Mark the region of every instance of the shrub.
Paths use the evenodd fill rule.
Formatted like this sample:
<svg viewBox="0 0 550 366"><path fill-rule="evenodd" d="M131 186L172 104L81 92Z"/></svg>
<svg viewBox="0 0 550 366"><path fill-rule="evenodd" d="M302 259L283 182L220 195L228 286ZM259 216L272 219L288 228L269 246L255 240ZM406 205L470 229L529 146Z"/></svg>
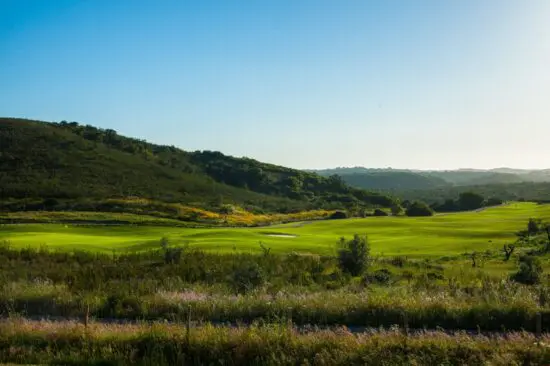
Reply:
<svg viewBox="0 0 550 366"><path fill-rule="evenodd" d="M394 266L402 268L405 264L406 262L406 258L400 256L396 256L390 260L390 264Z"/></svg>
<svg viewBox="0 0 550 366"><path fill-rule="evenodd" d="M45 209L48 210L52 209L59 204L58 200L54 198L48 198L43 200L43 204Z"/></svg>
<svg viewBox="0 0 550 366"><path fill-rule="evenodd" d="M488 198L485 204L487 206L497 206L503 204L503 200L499 198L493 197L489 197L491 198Z"/></svg>
<svg viewBox="0 0 550 366"><path fill-rule="evenodd" d="M341 238L339 244L338 256L340 269L344 272L356 276L360 275L368 267L370 247L366 236L362 237L355 233L353 240L346 241L344 237Z"/></svg>
<svg viewBox="0 0 550 366"><path fill-rule="evenodd" d="M405 270L404 272L403 270L401 277L406 280L410 283L410 281L414 278L414 274L413 272L409 270Z"/></svg>
<svg viewBox="0 0 550 366"><path fill-rule="evenodd" d="M518 272L514 273L511 278L515 281L521 283L530 285L539 283L543 270L539 258L529 255L524 256L520 257L519 266Z"/></svg>
<svg viewBox="0 0 550 366"><path fill-rule="evenodd" d="M387 269L383 268L375 271L373 273L366 276L368 282L374 283L382 285L386 285L390 283L392 277L392 273Z"/></svg>
<svg viewBox="0 0 550 366"><path fill-rule="evenodd" d="M348 218L348 214L344 211L336 211L330 215L330 219L344 219Z"/></svg>
<svg viewBox="0 0 550 366"><path fill-rule="evenodd" d="M434 272L427 272L426 275L427 279L432 281L437 280L443 280L444 278L443 274L442 273Z"/></svg>
<svg viewBox="0 0 550 366"><path fill-rule="evenodd" d="M253 290L265 284L265 277L263 272L260 266L255 262L251 262L251 263L240 266L236 268L232 276L231 280L231 284L236 293L245 293Z"/></svg>
<svg viewBox="0 0 550 366"><path fill-rule="evenodd" d="M434 213L433 209L429 207L426 203L419 201L414 201L406 211L406 215L409 216L417 216L415 217L424 216L432 216Z"/></svg>
<svg viewBox="0 0 550 366"><path fill-rule="evenodd" d="M391 212L393 216L398 216L402 214L403 212L403 207L402 207L399 205L393 205L391 208Z"/></svg>
<svg viewBox="0 0 550 366"><path fill-rule="evenodd" d="M164 254L164 258L165 264L180 264L183 248L167 248Z"/></svg>
<svg viewBox="0 0 550 366"><path fill-rule="evenodd" d="M474 210L483 207L484 197L476 193L472 192L464 192L459 195L458 204L461 210Z"/></svg>
<svg viewBox="0 0 550 366"><path fill-rule="evenodd" d="M378 208L377 207L374 211L373 215L376 216L388 216L388 213Z"/></svg>

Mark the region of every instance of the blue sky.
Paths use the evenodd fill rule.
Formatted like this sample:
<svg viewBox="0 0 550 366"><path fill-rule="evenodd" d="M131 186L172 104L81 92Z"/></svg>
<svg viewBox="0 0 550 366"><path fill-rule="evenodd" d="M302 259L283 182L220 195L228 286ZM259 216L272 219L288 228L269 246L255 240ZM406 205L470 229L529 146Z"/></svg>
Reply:
<svg viewBox="0 0 550 366"><path fill-rule="evenodd" d="M175 1L109 0L0 0L0 115L53 121L68 120L116 130L120 133L190 150L215 150L297 168L324 168L338 166L357 166L431 169L511 167L524 168L545 168L550 166L550 26L550 1L542 0L379 0Z"/></svg>

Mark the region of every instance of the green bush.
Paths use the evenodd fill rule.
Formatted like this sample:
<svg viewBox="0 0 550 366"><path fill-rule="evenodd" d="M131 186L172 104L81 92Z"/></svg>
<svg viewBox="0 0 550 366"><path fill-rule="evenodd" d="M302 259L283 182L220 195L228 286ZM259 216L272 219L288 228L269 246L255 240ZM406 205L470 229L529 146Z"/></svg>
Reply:
<svg viewBox="0 0 550 366"><path fill-rule="evenodd" d="M521 283L531 285L539 283L543 272L542 266L539 258L529 255L525 255L520 257L519 264L519 268L518 272L514 273L511 278L515 281Z"/></svg>
<svg viewBox="0 0 550 366"><path fill-rule="evenodd" d="M344 211L336 211L330 215L330 219L344 219L348 218L348 214Z"/></svg>
<svg viewBox="0 0 550 366"><path fill-rule="evenodd" d="M346 241L344 237L340 238L338 254L340 268L343 272L351 274L353 276L358 276L368 268L370 248L366 236L362 237L355 233L353 240Z"/></svg>
<svg viewBox="0 0 550 366"><path fill-rule="evenodd" d="M388 213L378 208L374 210L373 215L374 216L388 216Z"/></svg>
<svg viewBox="0 0 550 366"><path fill-rule="evenodd" d="M253 262L240 266L236 268L232 276L231 284L236 293L244 293L249 292L265 284L266 280L263 272L258 263Z"/></svg>
<svg viewBox="0 0 550 366"><path fill-rule="evenodd" d="M415 217L426 216L432 216L434 213L433 209L429 207L426 203L419 201L415 201L407 208L406 213L407 216Z"/></svg>
<svg viewBox="0 0 550 366"><path fill-rule="evenodd" d="M368 283L373 283L381 285L386 285L390 283L392 277L392 273L387 269L383 268L375 271L371 274L369 274L365 277Z"/></svg>

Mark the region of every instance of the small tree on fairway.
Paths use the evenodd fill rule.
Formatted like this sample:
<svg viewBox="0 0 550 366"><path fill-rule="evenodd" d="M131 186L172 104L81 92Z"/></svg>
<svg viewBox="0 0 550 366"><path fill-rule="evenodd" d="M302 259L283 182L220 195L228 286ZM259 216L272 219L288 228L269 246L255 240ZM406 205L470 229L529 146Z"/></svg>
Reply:
<svg viewBox="0 0 550 366"><path fill-rule="evenodd" d="M355 233L353 240L346 241L344 237L340 238L338 253L339 265L342 271L350 274L353 276L358 276L368 268L370 248L366 236L360 236Z"/></svg>

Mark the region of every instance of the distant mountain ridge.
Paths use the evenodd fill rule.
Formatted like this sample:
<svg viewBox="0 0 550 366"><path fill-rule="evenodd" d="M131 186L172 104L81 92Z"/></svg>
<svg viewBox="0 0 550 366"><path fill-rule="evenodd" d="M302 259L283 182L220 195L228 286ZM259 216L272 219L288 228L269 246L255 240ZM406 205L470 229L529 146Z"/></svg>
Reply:
<svg viewBox="0 0 550 366"><path fill-rule="evenodd" d="M504 168L498 168L485 170L477 169L437 170L416 170L384 168L378 169L359 167L353 167L347 168L339 167L334 169L308 170L324 176L338 175L350 185L366 189L389 190L416 190L451 187L456 186L471 186L505 184L550 182L550 169L535 170Z"/></svg>
<svg viewBox="0 0 550 366"><path fill-rule="evenodd" d="M535 170L504 168L498 168L485 170L475 169L465 169L434 171L427 171L385 168L381 169L375 169L359 167L344 168L340 167L334 169L312 170L323 176L338 175L346 182L355 187L393 194L403 200L421 200L431 204L437 204L449 199L456 199L461 192L470 191L480 194L487 198L491 197L506 200L524 200L540 202L550 202L550 169Z"/></svg>

